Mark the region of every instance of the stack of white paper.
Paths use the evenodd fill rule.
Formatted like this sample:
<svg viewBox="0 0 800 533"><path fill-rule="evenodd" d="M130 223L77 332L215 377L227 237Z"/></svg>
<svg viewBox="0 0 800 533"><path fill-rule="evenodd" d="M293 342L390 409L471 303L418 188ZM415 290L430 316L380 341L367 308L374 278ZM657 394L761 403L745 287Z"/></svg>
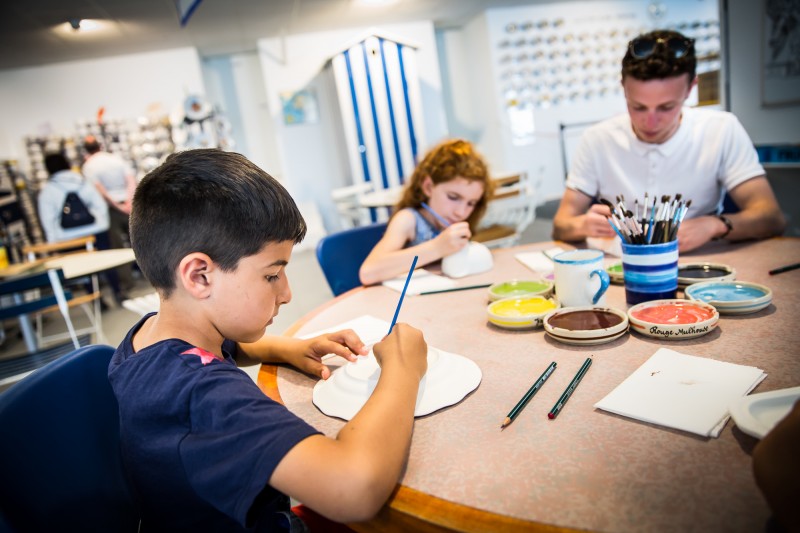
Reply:
<svg viewBox="0 0 800 533"><path fill-rule="evenodd" d="M698 434L702 436L718 437L729 417L728 408L732 401L747 394L767 376L761 369L678 353L672 350L661 348L633 373L604 398L596 403L595 407L617 414L644 421Z"/></svg>
<svg viewBox="0 0 800 533"><path fill-rule="evenodd" d="M418 269L414 271L405 295L417 295L423 292L433 291L453 288L456 286L456 282L450 278L432 273L424 269ZM401 276L382 282L383 285L398 292L402 292L407 277L407 273Z"/></svg>
<svg viewBox="0 0 800 533"><path fill-rule="evenodd" d="M554 269L552 258L556 255L564 251L561 247L556 247L551 249L532 252L524 252L515 254L515 258L528 268L544 276L552 273Z"/></svg>
<svg viewBox="0 0 800 533"><path fill-rule="evenodd" d="M589 248L602 250L605 254L617 257L622 257L622 251L621 240L616 236L608 238L596 237L587 237L586 241L588 249Z"/></svg>

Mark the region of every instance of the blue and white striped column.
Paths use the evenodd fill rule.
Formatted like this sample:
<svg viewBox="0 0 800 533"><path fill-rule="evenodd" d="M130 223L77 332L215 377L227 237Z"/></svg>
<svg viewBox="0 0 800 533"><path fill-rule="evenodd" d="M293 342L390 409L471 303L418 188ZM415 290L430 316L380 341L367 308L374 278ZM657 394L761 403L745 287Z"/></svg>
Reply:
<svg viewBox="0 0 800 533"><path fill-rule="evenodd" d="M373 35L343 51L331 58L353 184L369 182L378 190L402 185L411 174L419 157L419 146L425 146L421 100L414 47ZM387 219L388 210L372 211L371 216L372 221Z"/></svg>

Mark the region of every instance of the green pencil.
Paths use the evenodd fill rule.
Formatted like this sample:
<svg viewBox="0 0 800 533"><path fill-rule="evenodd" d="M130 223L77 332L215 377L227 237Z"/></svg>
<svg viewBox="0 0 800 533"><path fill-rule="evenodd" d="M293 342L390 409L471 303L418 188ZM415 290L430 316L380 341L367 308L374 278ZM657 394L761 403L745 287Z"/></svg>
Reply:
<svg viewBox="0 0 800 533"><path fill-rule="evenodd" d="M501 425L501 429L502 429L511 424L511 423L541 387L556 368L556 362L551 362L551 363L538 379L509 413Z"/></svg>

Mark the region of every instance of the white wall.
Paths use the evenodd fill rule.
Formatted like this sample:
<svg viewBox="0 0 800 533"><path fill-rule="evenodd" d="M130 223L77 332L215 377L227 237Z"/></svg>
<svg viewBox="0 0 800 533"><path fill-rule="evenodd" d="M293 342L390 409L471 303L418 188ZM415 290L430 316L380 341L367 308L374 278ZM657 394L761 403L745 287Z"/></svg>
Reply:
<svg viewBox="0 0 800 533"><path fill-rule="evenodd" d="M561 150L560 123L571 125L564 133L567 161L582 132L581 124L600 120L625 111L624 100L616 80L613 91L603 97L535 108L533 114L535 131L530 139L514 139L502 87L502 71L514 66L515 60L504 66L500 56L515 53L513 45L501 50L499 44L501 40L515 41L521 38L540 37L544 39L566 31L574 36L587 32L622 32L612 45L611 38L591 43L590 53L581 51L581 60L598 55L605 57L611 70L617 77L622 56L615 46L622 44L623 54L627 31L637 32L687 20L711 20L717 18L717 0L664 0L659 3L666 10L660 18L651 17L649 0L611 0L586 2L546 1L538 0L525 5L489 9L460 28L439 31L440 54L446 88L447 114L452 133L475 142L488 161L493 173L526 171L538 186L538 202L558 198L563 194L565 174ZM509 23L552 21L560 19L565 29L532 29L520 36L519 30L511 36L504 30ZM548 82L546 69L536 80ZM532 65L531 60L521 60L521 66ZM573 71L578 78L582 71ZM564 59L557 59L555 63L563 63Z"/></svg>
<svg viewBox="0 0 800 533"><path fill-rule="evenodd" d="M51 133L61 135L74 134L77 120L95 120L98 109L105 106L105 118L134 119L144 114L149 105L161 104L166 112L181 104L188 93L203 94L204 90L199 59L195 48L180 48L149 53L120 56L94 60L70 62L30 68L4 70L0 72L0 159L20 159L22 169L28 171L23 137L33 134Z"/></svg>
<svg viewBox="0 0 800 533"><path fill-rule="evenodd" d="M762 45L764 6L766 0L727 0L728 8L729 40L729 71L727 77L730 84L730 110L738 117L756 145L763 144L800 144L800 105L796 104L773 107L763 107L761 91ZM725 0L720 0L721 7Z"/></svg>
<svg viewBox="0 0 800 533"><path fill-rule="evenodd" d="M279 160L273 171L282 178L284 184L299 202L313 202L318 206L328 230L339 229L330 195L331 189L352 183L348 175L346 154L342 150L340 137L344 134L340 125L335 123L338 109L332 83L325 73L325 65L330 57L371 32L370 28L350 28L352 29L302 34L259 40L258 47L262 65L272 123L278 143ZM417 46L417 60L425 118L425 138L430 146L447 135L442 89L433 22L424 22L384 25L374 31ZM319 119L317 123L284 125L281 109L281 93L291 93L311 87L316 93L319 107ZM420 147L421 152L429 147Z"/></svg>
<svg viewBox="0 0 800 533"><path fill-rule="evenodd" d="M236 143L234 150L243 154L254 163L268 172L273 173L278 159L277 142L270 116L261 64L257 52L253 52L212 57L202 59L203 74L208 100L213 103L219 105L232 126L232 135Z"/></svg>

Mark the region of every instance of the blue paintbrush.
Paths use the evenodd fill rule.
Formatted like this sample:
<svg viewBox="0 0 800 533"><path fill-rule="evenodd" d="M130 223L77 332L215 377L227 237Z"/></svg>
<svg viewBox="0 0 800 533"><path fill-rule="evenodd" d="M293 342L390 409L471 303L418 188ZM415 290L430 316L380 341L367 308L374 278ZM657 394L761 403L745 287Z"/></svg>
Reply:
<svg viewBox="0 0 800 533"><path fill-rule="evenodd" d="M418 260L418 256L414 256L413 262L409 271L402 291L390 326L389 331L386 335L391 334L393 328L397 320L404 298L407 288Z"/></svg>
<svg viewBox="0 0 800 533"><path fill-rule="evenodd" d="M449 227L450 223L437 213L426 203L422 201L421 206L427 211L441 224L445 227Z"/></svg>

